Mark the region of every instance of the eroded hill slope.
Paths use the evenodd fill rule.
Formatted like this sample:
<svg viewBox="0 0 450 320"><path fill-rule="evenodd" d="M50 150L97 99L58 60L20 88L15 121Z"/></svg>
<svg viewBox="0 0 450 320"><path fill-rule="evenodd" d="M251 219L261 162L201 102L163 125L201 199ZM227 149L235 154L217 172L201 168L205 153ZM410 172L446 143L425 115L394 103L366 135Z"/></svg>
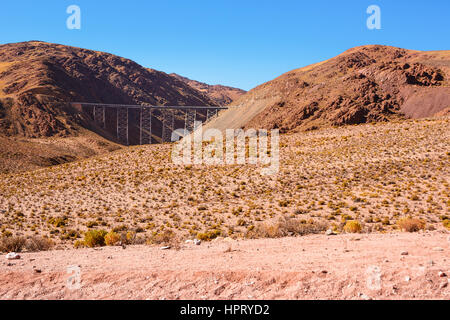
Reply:
<svg viewBox="0 0 450 320"><path fill-rule="evenodd" d="M450 105L450 51L421 52L385 46L374 45L353 48L334 58L289 72L252 90L233 103L234 108L222 113L222 117L210 125L220 129L245 127L250 128L279 128L282 132L313 129L320 127L383 121L399 118L421 118L444 112Z"/></svg>

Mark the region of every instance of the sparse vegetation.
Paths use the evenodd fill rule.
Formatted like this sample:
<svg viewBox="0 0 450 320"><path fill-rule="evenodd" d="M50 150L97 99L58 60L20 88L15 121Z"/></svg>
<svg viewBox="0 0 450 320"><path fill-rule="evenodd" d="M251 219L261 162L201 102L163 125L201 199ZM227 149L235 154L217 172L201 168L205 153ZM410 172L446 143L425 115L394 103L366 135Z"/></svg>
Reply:
<svg viewBox="0 0 450 320"><path fill-rule="evenodd" d="M34 236L50 240L59 246L90 246L84 242L85 234L90 230L97 236L87 241L93 245L117 244L117 234L123 244L151 243L156 245L196 237L210 241L219 235L240 238L293 236L321 232L326 224L341 232L347 223L354 220L364 222L364 232L387 232L404 229L402 219L409 218L421 220L429 228L447 230L450 206L448 177L450 165L448 130L450 119L436 119L324 129L280 136L284 146L280 151L280 172L275 176L265 177L260 175L258 165L220 166L176 166L169 161L170 145L159 145L132 147L95 158L34 171L3 175L0 187L0 233L3 238L21 234L26 238ZM111 230L110 235L102 241L98 229ZM422 223L414 224L408 230L422 229Z"/></svg>
<svg viewBox="0 0 450 320"><path fill-rule="evenodd" d="M359 221L353 220L348 220L343 228L345 232L350 233L359 233L362 231L362 227Z"/></svg>
<svg viewBox="0 0 450 320"><path fill-rule="evenodd" d="M221 231L219 230L213 230L203 233L198 233L197 235L197 239L205 241L209 241L214 239L221 235Z"/></svg>
<svg viewBox="0 0 450 320"><path fill-rule="evenodd" d="M179 240L177 236L173 231L169 230L166 230L160 233L154 233L151 237L147 242L148 244L152 244L161 245L161 244L166 245L174 245L179 243Z"/></svg>
<svg viewBox="0 0 450 320"><path fill-rule="evenodd" d="M24 237L18 236L11 236L7 237L2 237L0 240L0 251L5 253L12 252L21 252L22 250L25 246L26 240Z"/></svg>
<svg viewBox="0 0 450 320"><path fill-rule="evenodd" d="M253 229L248 231L247 237L252 238L275 238L289 236L303 235L319 233L325 231L328 227L328 223L319 222L312 220L308 221L296 218L283 218L276 222L264 222L259 224Z"/></svg>
<svg viewBox="0 0 450 320"><path fill-rule="evenodd" d="M85 233L84 240L84 245L91 248L96 247L100 247L105 245L105 237L107 234L107 232L103 230L90 230Z"/></svg>
<svg viewBox="0 0 450 320"><path fill-rule="evenodd" d="M105 244L108 246L114 246L119 244L121 239L121 238L119 234L113 231L112 231L105 235Z"/></svg>
<svg viewBox="0 0 450 320"><path fill-rule="evenodd" d="M414 218L404 218L397 221L397 224L401 230L408 232L417 232L417 231L425 229L425 222L422 220Z"/></svg>
<svg viewBox="0 0 450 320"><path fill-rule="evenodd" d="M443 223L444 227L450 230L450 219L445 219L447 220L443 220Z"/></svg>
<svg viewBox="0 0 450 320"><path fill-rule="evenodd" d="M27 250L27 251L32 252L47 251L53 248L54 244L54 242L50 239L37 236L30 237L32 238L27 239L25 246Z"/></svg>

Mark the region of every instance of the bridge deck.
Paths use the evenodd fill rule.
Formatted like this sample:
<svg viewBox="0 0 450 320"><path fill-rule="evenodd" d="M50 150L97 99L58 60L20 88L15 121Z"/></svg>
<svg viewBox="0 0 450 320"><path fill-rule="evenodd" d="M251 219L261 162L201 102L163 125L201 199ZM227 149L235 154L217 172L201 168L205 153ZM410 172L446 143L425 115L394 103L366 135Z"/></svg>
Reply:
<svg viewBox="0 0 450 320"><path fill-rule="evenodd" d="M210 109L221 110L225 110L229 108L222 106L163 106L141 105L133 105L115 104L95 103L73 102L69 103L75 105L76 105L99 106L111 108L123 108L140 109L144 108L161 109L174 109L178 110L193 109L207 110Z"/></svg>

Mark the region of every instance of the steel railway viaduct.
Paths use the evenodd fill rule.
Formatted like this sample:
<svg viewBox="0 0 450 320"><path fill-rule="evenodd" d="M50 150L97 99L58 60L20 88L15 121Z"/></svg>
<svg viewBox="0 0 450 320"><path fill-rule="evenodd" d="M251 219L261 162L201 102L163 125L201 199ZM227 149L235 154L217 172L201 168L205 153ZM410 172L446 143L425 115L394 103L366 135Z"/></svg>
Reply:
<svg viewBox="0 0 450 320"><path fill-rule="evenodd" d="M138 144L142 145L156 143L163 143L171 141L172 132L177 129L184 129L191 132L194 128L194 122L199 121L205 123L217 116L219 111L227 109L226 107L216 106L161 106L139 105L109 104L76 102L69 103L78 110L88 114L97 126L112 134L114 134L119 142L126 145L134 144Z"/></svg>

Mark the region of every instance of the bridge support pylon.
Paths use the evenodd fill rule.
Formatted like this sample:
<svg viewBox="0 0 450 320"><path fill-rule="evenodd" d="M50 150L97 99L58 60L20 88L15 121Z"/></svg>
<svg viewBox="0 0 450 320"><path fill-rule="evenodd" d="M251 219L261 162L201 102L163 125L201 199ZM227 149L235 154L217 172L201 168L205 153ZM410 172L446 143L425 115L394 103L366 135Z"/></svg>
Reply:
<svg viewBox="0 0 450 320"><path fill-rule="evenodd" d="M129 145L129 140L128 119L128 109L126 108L118 108L117 111L117 137L119 141L126 144L127 145Z"/></svg>

